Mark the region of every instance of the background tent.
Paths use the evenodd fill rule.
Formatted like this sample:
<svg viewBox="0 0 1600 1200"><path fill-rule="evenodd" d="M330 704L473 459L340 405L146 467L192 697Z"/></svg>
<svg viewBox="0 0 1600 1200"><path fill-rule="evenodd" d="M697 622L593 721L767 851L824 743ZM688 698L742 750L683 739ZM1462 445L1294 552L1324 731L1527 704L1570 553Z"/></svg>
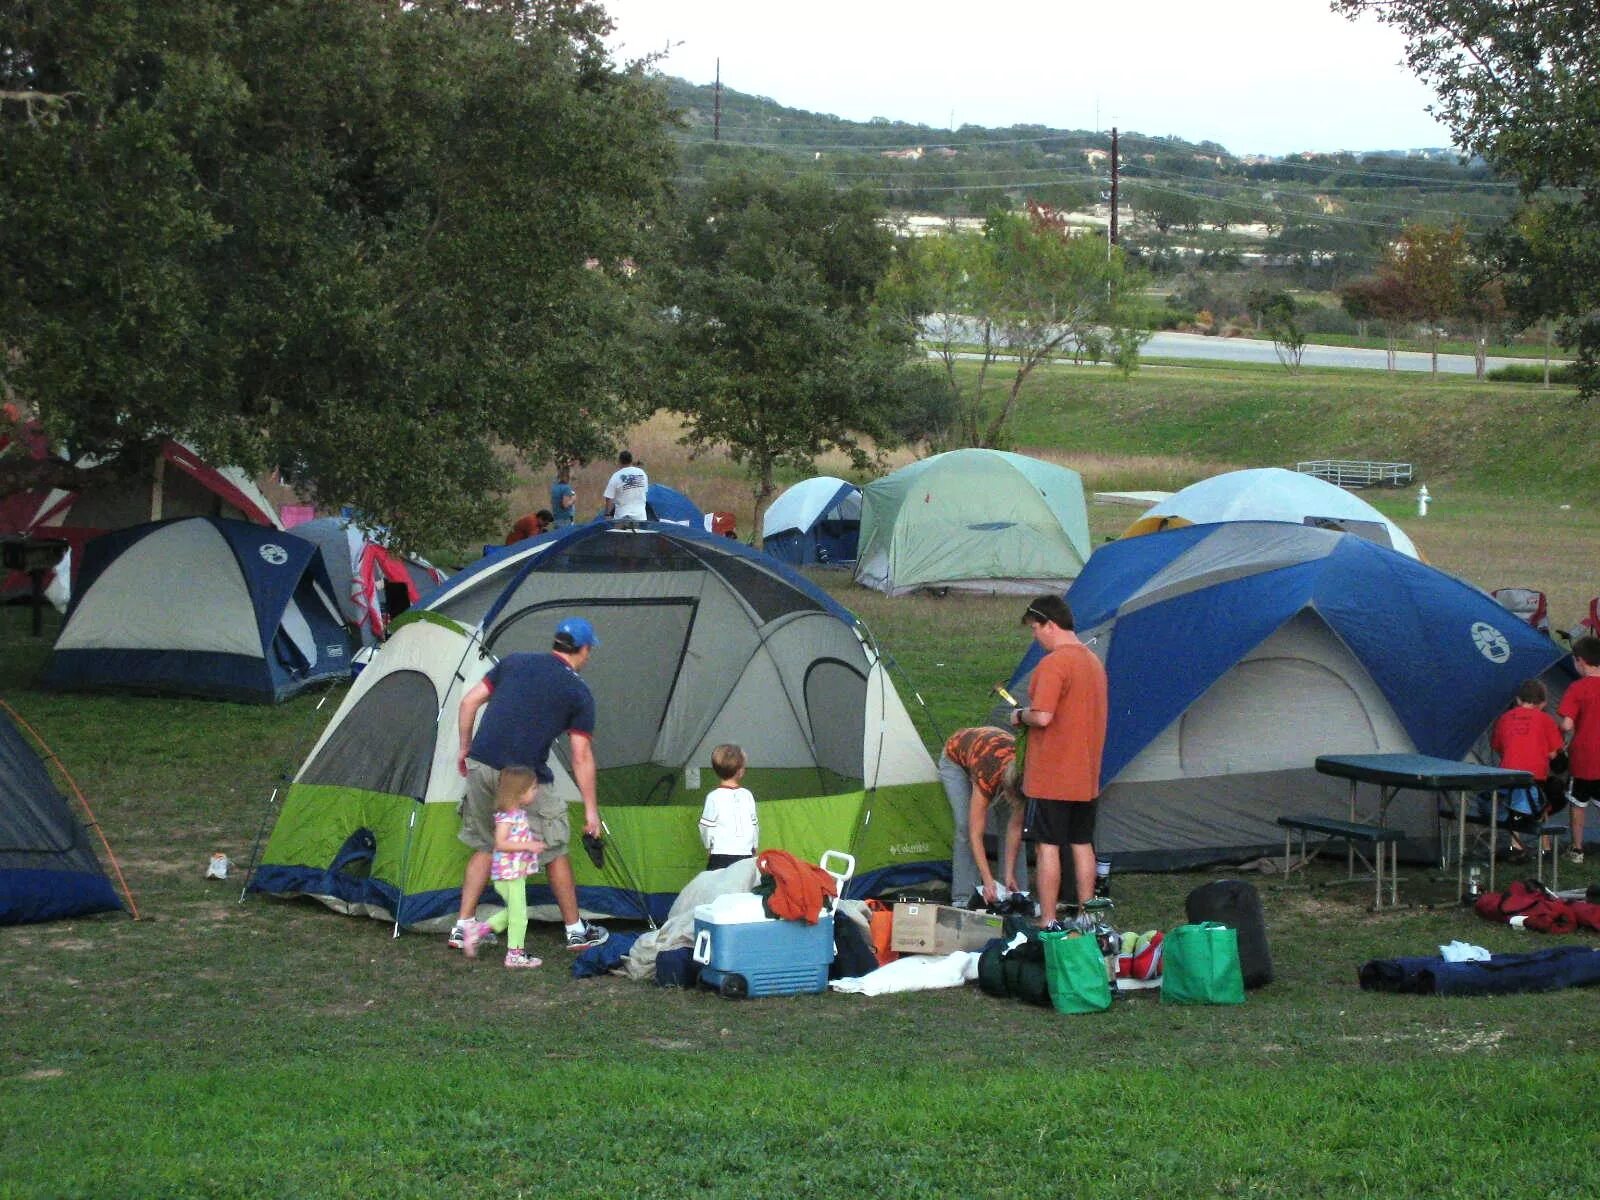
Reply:
<svg viewBox="0 0 1600 1200"><path fill-rule="evenodd" d="M702 531L669 525L596 522L480 564L448 582L406 619L362 674L294 780L252 886L269 892L314 894L351 911L395 915L407 926L448 921L455 909L465 849L458 840L455 708L494 658L515 651L547 652L557 621L572 614L591 619L602 643L584 674L598 701L599 802L612 835L603 871L578 852L572 857L581 903L590 913L662 917L676 894L705 864L696 824L706 791L716 784L709 757L717 743L737 742L751 758L746 780L758 799L764 843L816 860L826 848L845 849L857 857L856 895L948 877L952 824L933 764L869 639L851 614L802 578L755 550ZM552 761L556 791L582 814L562 743ZM533 899L547 905L548 890L534 888Z"/></svg>
<svg viewBox="0 0 1600 1200"><path fill-rule="evenodd" d="M965 449L929 457L869 484L863 489L860 544L855 581L895 596L927 587L1026 594L1060 589L1077 576L1090 552L1086 509L1080 475L1068 468L1020 455L986 449Z"/></svg>
<svg viewBox="0 0 1600 1200"><path fill-rule="evenodd" d="M853 484L831 476L819 476L793 485L780 494L763 514L762 547L767 554L795 566L854 562L857 555L862 504L861 490Z"/></svg>
<svg viewBox="0 0 1600 1200"><path fill-rule="evenodd" d="M445 578L445 574L424 560L388 548L374 538L371 532L347 516L328 516L294 526L294 533L318 546L346 624L357 631L364 645L386 637L389 620L405 611Z"/></svg>
<svg viewBox="0 0 1600 1200"><path fill-rule="evenodd" d="M103 911L116 911L124 907L96 858L83 828L54 784L45 765L6 712L0 710L0 925L44 921Z"/></svg>
<svg viewBox="0 0 1600 1200"><path fill-rule="evenodd" d="M1228 472L1194 483L1151 507L1121 535L1127 538L1183 525L1245 520L1292 522L1347 531L1397 550L1415 559L1420 557L1411 539L1395 523L1361 498L1321 478L1281 468L1259 468Z"/></svg>
<svg viewBox="0 0 1600 1200"><path fill-rule="evenodd" d="M76 593L43 676L46 685L67 690L130 689L263 702L279 701L313 684L335 679L348 673L350 644L320 553L312 543L288 533L242 522L198 517L145 525L105 535L87 544Z"/></svg>
<svg viewBox="0 0 1600 1200"><path fill-rule="evenodd" d="M647 488L646 505L647 516L650 520L690 526L697 529L704 528L704 512L684 494L662 484L652 482Z"/></svg>
<svg viewBox="0 0 1600 1200"><path fill-rule="evenodd" d="M1107 665L1110 700L1096 847L1133 867L1174 867L1282 851L1277 816L1293 812L1348 813L1348 785L1314 773L1314 758L1327 753L1419 752L1459 760L1507 705L1520 682L1552 667L1562 653L1553 643L1515 620L1475 587L1356 535L1285 523L1238 522L1185 527L1103 545L1067 595L1080 633ZM1390 821L1430 851L1435 832L1431 807L1397 804ZM1012 684L1021 687L1040 656L1036 647L1023 658Z"/></svg>
<svg viewBox="0 0 1600 1200"><path fill-rule="evenodd" d="M71 546L64 571L75 578L84 544L100 534L152 521L189 516L211 516L282 528L277 512L247 474L235 468L210 465L189 445L168 438L138 470L93 484L80 491L48 489L17 493L0 500L0 532L63 539ZM0 597L29 593L28 577L18 573L0 582ZM38 459L50 452L41 433L26 437L28 452ZM71 589L63 586L51 594L65 598Z"/></svg>

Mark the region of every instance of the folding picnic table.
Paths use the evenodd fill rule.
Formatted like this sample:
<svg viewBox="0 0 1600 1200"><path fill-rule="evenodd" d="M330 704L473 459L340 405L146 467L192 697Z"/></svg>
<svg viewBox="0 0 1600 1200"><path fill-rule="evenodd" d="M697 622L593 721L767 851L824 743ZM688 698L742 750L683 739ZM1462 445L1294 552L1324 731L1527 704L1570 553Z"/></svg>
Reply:
<svg viewBox="0 0 1600 1200"><path fill-rule="evenodd" d="M1437 792L1457 791L1456 810L1458 827L1457 894L1462 894L1466 845L1466 814L1468 793L1490 793L1490 830L1497 829L1498 790L1532 785L1533 777L1527 772L1452 760L1414 753L1391 753L1358 755L1323 755L1314 760L1317 772L1350 780L1350 820L1355 820L1358 787L1362 783L1373 783L1379 787L1378 825L1385 825L1389 806L1397 792L1407 789ZM1495 888L1496 838L1490 837L1489 889Z"/></svg>

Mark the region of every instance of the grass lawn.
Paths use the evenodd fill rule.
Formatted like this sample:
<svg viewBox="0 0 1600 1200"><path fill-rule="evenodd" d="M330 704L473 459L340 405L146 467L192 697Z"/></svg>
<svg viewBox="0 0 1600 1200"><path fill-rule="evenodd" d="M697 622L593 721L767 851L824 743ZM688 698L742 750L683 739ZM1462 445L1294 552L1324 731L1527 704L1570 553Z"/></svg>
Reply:
<svg viewBox="0 0 1600 1200"><path fill-rule="evenodd" d="M736 1003L611 979L574 981L548 927L530 939L545 968L518 974L447 951L439 937L403 936L308 902L239 901L239 880L204 880L207 856L220 849L244 869L274 781L294 769L331 709L306 696L274 709L169 699L50 695L34 684L48 645L29 638L25 610L0 610L0 693L44 734L89 795L136 891L144 920L108 917L0 930L0 1197L823 1195L1588 1196L1600 1189L1598 997L1582 991L1481 1000L1378 996L1357 989L1356 968L1368 958L1425 953L1457 937L1501 951L1595 939L1530 936L1477 920L1422 866L1406 868L1400 911L1368 914L1364 889L1336 886L1331 865L1291 884L1260 875L1278 978L1239 1009L1173 1009L1139 994L1099 1016L1070 1018L985 997L976 988L879 999L830 995ZM1519 392L1338 377L1322 384L1351 402L1346 413L1303 380L1265 389L1246 374L1143 371L1129 381L1052 372L1017 425L1018 444L1079 465L1092 486L1161 486L1223 467L1379 450L1426 465L1437 505L1426 520L1410 516L1410 493L1378 497L1436 563L1482 584L1548 583L1558 623L1600 584L1592 559L1600 522L1587 443L1523 486L1499 488L1514 468L1450 452L1449 430L1523 419ZM866 619L928 709L918 720L930 739L977 718L1024 646L1014 599L886 599L830 574L818 579ZM1114 876L1118 924L1141 929L1180 923L1185 894L1214 873ZM644 429L654 462L672 464L670 423ZM1111 535L1137 513L1094 505L1096 536ZM737 470L704 460L692 469L736 495ZM1600 867L1563 868L1563 884L1600 881ZM1523 440L1504 448L1522 471L1537 459Z"/></svg>

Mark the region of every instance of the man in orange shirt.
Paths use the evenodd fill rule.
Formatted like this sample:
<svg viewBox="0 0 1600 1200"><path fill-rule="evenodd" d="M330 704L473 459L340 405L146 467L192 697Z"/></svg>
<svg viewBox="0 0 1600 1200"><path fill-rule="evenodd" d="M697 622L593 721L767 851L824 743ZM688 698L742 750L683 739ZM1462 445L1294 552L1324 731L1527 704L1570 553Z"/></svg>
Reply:
<svg viewBox="0 0 1600 1200"><path fill-rule="evenodd" d="M1015 712L1012 722L1029 730L1022 787L1028 799L1027 833L1036 840L1036 889L1042 924L1053 924L1061 885L1061 846L1070 850L1077 902L1080 906L1094 895L1096 859L1093 838L1107 717L1107 681L1104 667L1094 653L1075 636L1073 612L1063 598L1049 594L1031 601L1022 619L1045 653L1031 675L1028 703Z"/></svg>

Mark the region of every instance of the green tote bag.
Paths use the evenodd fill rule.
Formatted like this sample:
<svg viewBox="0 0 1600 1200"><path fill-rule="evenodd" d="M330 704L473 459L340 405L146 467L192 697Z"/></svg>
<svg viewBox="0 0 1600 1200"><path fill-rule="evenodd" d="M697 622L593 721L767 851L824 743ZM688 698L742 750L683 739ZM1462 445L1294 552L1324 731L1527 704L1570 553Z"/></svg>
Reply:
<svg viewBox="0 0 1600 1200"><path fill-rule="evenodd" d="M1243 1004L1245 996L1236 930L1216 922L1182 925L1172 930L1165 938L1161 1000L1165 1004Z"/></svg>
<svg viewBox="0 0 1600 1200"><path fill-rule="evenodd" d="M1057 1012L1071 1014L1103 1011L1111 1007L1112 995L1105 960L1095 937L1051 930L1041 933L1039 939L1044 949L1046 975L1051 1003Z"/></svg>

